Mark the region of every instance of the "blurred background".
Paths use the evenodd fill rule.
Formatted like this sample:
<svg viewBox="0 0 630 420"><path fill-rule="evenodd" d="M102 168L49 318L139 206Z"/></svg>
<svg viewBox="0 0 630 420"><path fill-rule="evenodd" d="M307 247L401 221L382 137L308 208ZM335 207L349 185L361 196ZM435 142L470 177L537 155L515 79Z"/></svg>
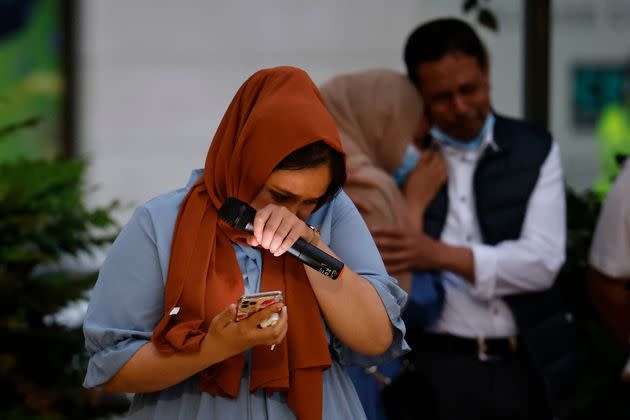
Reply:
<svg viewBox="0 0 630 420"><path fill-rule="evenodd" d="M421 22L443 16L458 16L473 23L490 51L493 105L505 115L531 118L546 126L560 145L567 185L574 191L569 210L569 275L575 278L582 271L599 200L606 186L596 186L606 167L600 114L610 104L620 103L629 81L630 45L630 3L626 0L513 0L509 1L423 0L323 0L316 2L289 0L249 1L167 0L0 0L0 205L4 220L0 222L1 252L0 284L3 294L0 372L12 381L3 380L0 391L12 400L0 416L10 418L39 418L34 415L85 418L121 409L123 403L94 394L85 396L80 389L82 364L80 354L69 361L62 356L81 345L79 336L54 358L36 368L32 358L41 358L47 342L41 338L31 346L7 346L19 336L56 327L57 339L81 323L83 291L89 288L112 234L128 220L134 207L160 193L185 185L192 168L201 167L214 131L235 91L250 74L261 68L288 64L304 68L318 85L337 74L381 66L403 71L402 50L407 34ZM43 371L51 377L51 363L59 363L61 375L68 375L68 393L60 397L50 392L53 382L38 383ZM582 393L583 408L596 403L596 382L591 382ZM39 218L23 219L19 215L36 201ZM570 292L575 305L586 305L578 287ZM52 280L41 281L42 273L67 273ZM62 191L72 191L65 207L58 203ZM630 133L625 133L619 148L628 148ZM38 352L26 354L24 348L38 346ZM46 219L52 212L59 217L53 220Z"/></svg>
<svg viewBox="0 0 630 420"><path fill-rule="evenodd" d="M256 4L240 0L225 2L190 0L175 3L163 0L106 1L3 0L2 17L0 85L5 98L22 94L22 104L11 103L12 113L3 113L1 122L10 124L38 114L40 123L3 141L0 151L3 160L40 153L49 157L54 150L83 158L89 162L87 181L99 187L89 200L99 203L116 196L126 203L139 203L165 190L183 185L191 168L201 166L208 145L225 108L242 82L258 68L285 64L303 67L318 84L337 74L373 67L387 67L403 71L402 46L409 31L420 22L445 15L460 16L476 24L492 58L493 104L505 114L525 118L526 33L547 30L549 44L548 127L560 145L568 184L580 192L592 186L601 168L596 122L600 111L607 103L620 101L626 76L622 70L630 58L630 4L622 0L562 0L534 2L550 9L548 26L525 25L525 1L484 1L499 25L496 31L478 22L476 9L464 13L465 0L402 0L392 4L379 0L324 0L317 3L279 0ZM39 141L32 140L43 130L56 134ZM129 209L120 211L121 221L129 217ZM62 101L62 86L71 106ZM535 44L534 49L544 55L544 48ZM74 38L63 37L64 30Z"/></svg>
<svg viewBox="0 0 630 420"><path fill-rule="evenodd" d="M80 3L77 60L76 153L91 162L87 180L100 186L94 200L105 200L116 195L125 202L141 202L161 192L184 184L192 167L202 166L208 144L225 109L239 85L258 68L286 64L304 68L318 84L337 74L373 67L385 67L403 70L402 46L410 30L420 22L444 15L467 16L476 23L476 15L462 13L462 0L402 0L392 3L379 0L326 0L315 2L276 0L270 2L230 1L193 1L177 2L142 0L119 2L99 0ZM630 4L626 1L557 0L552 2L550 29L549 92L549 128L561 147L568 184L581 191L591 186L599 171L598 148L595 121L604 102L618 100L621 92L619 70L630 57ZM500 27L497 32L481 27L479 31L488 48L492 59L493 104L505 114L524 117L524 1L488 1Z"/></svg>

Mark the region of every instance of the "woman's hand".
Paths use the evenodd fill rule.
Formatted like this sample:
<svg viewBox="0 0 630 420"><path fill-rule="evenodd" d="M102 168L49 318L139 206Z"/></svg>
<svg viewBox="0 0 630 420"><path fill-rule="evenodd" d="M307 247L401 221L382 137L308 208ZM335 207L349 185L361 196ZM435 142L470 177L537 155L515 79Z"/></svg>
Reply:
<svg viewBox="0 0 630 420"><path fill-rule="evenodd" d="M286 252L299 238L303 238L311 244L318 239L317 234L306 225L303 221L287 208L273 204L269 204L257 211L253 225L253 236L248 239L249 246L259 246L270 251L275 256L279 256Z"/></svg>
<svg viewBox="0 0 630 420"><path fill-rule="evenodd" d="M420 161L416 167L406 180L403 189L403 193L409 209L410 217L412 221L414 230L421 227L424 211L435 195L446 180L448 174L446 162L439 150L431 148L423 151Z"/></svg>
<svg viewBox="0 0 630 420"><path fill-rule="evenodd" d="M211 348L215 353L218 347L221 353L220 359L224 360L258 345L276 345L283 341L287 333L288 323L287 308L281 303L276 303L257 312L247 318L237 322L235 321L236 307L233 303L212 320L206 336L202 345L202 352L204 347ZM280 317L275 325L267 328L259 328L258 325L274 313L279 313Z"/></svg>
<svg viewBox="0 0 630 420"><path fill-rule="evenodd" d="M122 392L139 393L159 391L178 383L210 366L258 345L277 345L285 338L287 331L287 309L281 302L264 309L239 322L234 322L236 313L235 305L231 305L213 319L203 341L199 352L187 353L178 352L166 355L159 352L150 341L141 347L113 377L103 385L106 392ZM274 326L262 329L257 325L275 312L279 312L280 318Z"/></svg>

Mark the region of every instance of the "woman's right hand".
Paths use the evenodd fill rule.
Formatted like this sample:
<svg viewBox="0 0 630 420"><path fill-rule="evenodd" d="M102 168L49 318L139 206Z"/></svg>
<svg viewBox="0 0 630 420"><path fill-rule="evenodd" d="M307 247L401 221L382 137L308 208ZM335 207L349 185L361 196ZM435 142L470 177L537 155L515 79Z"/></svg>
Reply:
<svg viewBox="0 0 630 420"><path fill-rule="evenodd" d="M276 345L283 341L287 333L288 321L287 308L281 303L277 303L261 310L243 320L236 322L236 305L231 304L222 312L213 318L201 348L211 348L214 353L219 349L221 361L259 345ZM259 324L271 316L275 312L281 316L275 325L267 328L258 328Z"/></svg>

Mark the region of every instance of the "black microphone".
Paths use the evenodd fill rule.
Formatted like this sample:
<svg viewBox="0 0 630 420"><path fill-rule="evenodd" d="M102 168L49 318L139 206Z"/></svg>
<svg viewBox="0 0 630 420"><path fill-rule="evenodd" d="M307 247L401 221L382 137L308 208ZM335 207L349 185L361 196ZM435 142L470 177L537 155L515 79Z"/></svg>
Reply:
<svg viewBox="0 0 630 420"><path fill-rule="evenodd" d="M309 243L300 237L287 252L296 257L305 264L318 271L324 275L336 280L344 267L344 263ZM246 203L236 198L231 197L226 199L219 210L219 217L226 223L236 229L250 233L253 233L253 221L256 213L255 209Z"/></svg>

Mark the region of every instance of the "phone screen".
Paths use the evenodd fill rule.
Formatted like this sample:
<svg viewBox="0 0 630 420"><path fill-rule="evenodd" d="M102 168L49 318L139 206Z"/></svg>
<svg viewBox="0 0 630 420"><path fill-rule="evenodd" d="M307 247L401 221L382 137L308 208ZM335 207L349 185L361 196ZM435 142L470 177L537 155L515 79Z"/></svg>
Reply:
<svg viewBox="0 0 630 420"><path fill-rule="evenodd" d="M269 292L264 292L255 294L245 295L239 298L237 308L236 321L239 321L248 317L252 314L264 308L276 303L283 302L283 295L281 291L271 291Z"/></svg>

